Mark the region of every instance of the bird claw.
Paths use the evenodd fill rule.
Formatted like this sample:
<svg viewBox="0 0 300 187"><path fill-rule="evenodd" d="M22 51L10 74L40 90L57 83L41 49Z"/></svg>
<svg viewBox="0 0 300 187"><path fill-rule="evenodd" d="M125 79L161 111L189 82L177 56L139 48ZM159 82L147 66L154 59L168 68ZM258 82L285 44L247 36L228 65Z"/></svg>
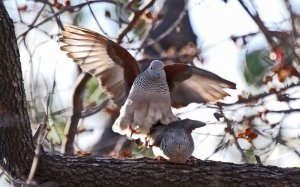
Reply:
<svg viewBox="0 0 300 187"><path fill-rule="evenodd" d="M131 132L130 136L132 139L132 135L137 131L133 129L130 123L128 126L128 127Z"/></svg>
<svg viewBox="0 0 300 187"><path fill-rule="evenodd" d="M139 145L139 148L141 148L145 149L150 147L147 140L144 141L144 143L143 141L141 145Z"/></svg>
<svg viewBox="0 0 300 187"><path fill-rule="evenodd" d="M161 158L161 156L156 156L155 159L159 161L161 161L162 156Z"/></svg>
<svg viewBox="0 0 300 187"><path fill-rule="evenodd" d="M190 156L188 160L189 162L190 160L193 164L197 164L197 161L200 160L193 156Z"/></svg>

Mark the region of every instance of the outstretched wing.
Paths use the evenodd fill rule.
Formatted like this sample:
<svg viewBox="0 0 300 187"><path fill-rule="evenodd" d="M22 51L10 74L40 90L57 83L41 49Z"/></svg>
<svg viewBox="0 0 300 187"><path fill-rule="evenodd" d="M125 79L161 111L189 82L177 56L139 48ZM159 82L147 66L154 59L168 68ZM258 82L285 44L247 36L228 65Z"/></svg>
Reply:
<svg viewBox="0 0 300 187"><path fill-rule="evenodd" d="M83 71L89 73L97 78L103 88L111 97L118 106L121 106L124 102L136 77L140 72L139 68L135 59L130 53L119 45L99 34L90 30L75 26L65 26L65 31L61 31L63 37L59 40L67 45L61 46L61 50L66 51L68 56L73 59L73 61L79 65Z"/></svg>
<svg viewBox="0 0 300 187"><path fill-rule="evenodd" d="M166 72L168 84L169 85L172 102L172 106L177 108L182 107L194 102L199 103L213 102L223 98L229 94L222 89L227 88L235 89L236 87L235 83L233 83L220 77L215 74L205 70L196 67L183 64L171 64L164 67Z"/></svg>

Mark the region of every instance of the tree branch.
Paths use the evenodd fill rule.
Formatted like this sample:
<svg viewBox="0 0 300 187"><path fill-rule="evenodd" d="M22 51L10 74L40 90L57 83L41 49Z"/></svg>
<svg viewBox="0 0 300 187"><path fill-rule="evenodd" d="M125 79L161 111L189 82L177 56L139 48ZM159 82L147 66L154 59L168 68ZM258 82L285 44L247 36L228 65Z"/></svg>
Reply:
<svg viewBox="0 0 300 187"><path fill-rule="evenodd" d="M147 9L153 5L155 1L154 0L150 0L150 2L145 5L142 9L137 11L137 12L134 13L134 16L130 22L122 31L119 35L118 40L117 38L117 43L120 44L125 35L131 30L140 17Z"/></svg>
<svg viewBox="0 0 300 187"><path fill-rule="evenodd" d="M300 183L300 168L281 168L273 166L263 166L256 164L237 164L212 161L203 161L194 159L190 159L186 164L172 164L165 161L159 161L147 158L137 159L128 159L122 160L111 158L75 157L64 157L57 155L51 155L47 153L42 158L37 178L38 181L54 181L62 186L78 186L83 184L86 186L181 186L234 186L298 186Z"/></svg>
<svg viewBox="0 0 300 187"><path fill-rule="evenodd" d="M65 128L65 137L61 150L62 154L67 155L73 154L74 153L74 149L73 144L74 140L77 130L78 123L81 117L81 113L83 109L83 97L86 83L91 77L91 75L87 73L82 73L78 78L76 82L76 85L73 93L72 108L72 115L70 119Z"/></svg>

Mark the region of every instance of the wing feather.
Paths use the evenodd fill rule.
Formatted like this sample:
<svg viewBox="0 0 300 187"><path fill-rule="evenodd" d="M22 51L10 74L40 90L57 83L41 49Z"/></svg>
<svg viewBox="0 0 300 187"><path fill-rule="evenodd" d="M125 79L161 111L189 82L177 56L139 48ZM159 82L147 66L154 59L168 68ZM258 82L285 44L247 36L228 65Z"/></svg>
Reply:
<svg viewBox="0 0 300 187"><path fill-rule="evenodd" d="M174 64L170 65L166 65L164 69L165 69L167 77L168 84L170 89L170 93L172 101L172 106L177 108L185 106L191 103L199 103L214 102L225 97L229 95L224 89L226 88L235 89L236 87L235 83L229 81L222 78L215 74L205 70L196 67L183 64Z"/></svg>
<svg viewBox="0 0 300 187"><path fill-rule="evenodd" d="M136 77L140 72L139 68L136 61L132 55L119 45L99 34L90 30L71 25L69 26L65 26L65 31L62 31L62 37L60 41L66 44L60 49L67 52L68 57L72 58L74 62L78 64L84 72L87 72L96 77L99 81L101 85L119 107L124 103L133 82Z"/></svg>

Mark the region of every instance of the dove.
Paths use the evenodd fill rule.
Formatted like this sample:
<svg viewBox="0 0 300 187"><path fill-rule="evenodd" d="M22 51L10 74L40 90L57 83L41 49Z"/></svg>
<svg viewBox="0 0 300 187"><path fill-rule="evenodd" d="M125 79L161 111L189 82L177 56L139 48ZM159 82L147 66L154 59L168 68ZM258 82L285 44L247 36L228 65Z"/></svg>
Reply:
<svg viewBox="0 0 300 187"><path fill-rule="evenodd" d="M157 157L163 157L168 161L174 163L185 163L189 159L192 154L194 150L194 142L191 133L194 129L199 128L205 126L205 123L198 121L187 119L183 119L185 120L180 120L172 122L166 126L161 124L155 125L151 128L151 132L147 137L147 142L148 146L152 148L153 154Z"/></svg>
<svg viewBox="0 0 300 187"><path fill-rule="evenodd" d="M120 116L114 123L112 128L114 132L117 132L123 135L129 135L133 139L144 139L148 134L152 125L158 122L166 125L178 119L172 112L171 107L171 101L169 89L166 78L163 62L158 60L154 60L146 70L137 76L132 86L127 99L122 107L120 111Z"/></svg>
<svg viewBox="0 0 300 187"><path fill-rule="evenodd" d="M152 125L157 122L168 123L177 119L171 111L171 107L179 108L186 106L191 103L201 103L214 102L229 95L224 89L227 88L236 89L235 83L224 79L213 73L187 64L173 64L163 65L161 61L156 60L151 62L148 68L144 71L140 70L140 65L132 55L124 48L100 34L90 30L75 26L70 25L64 27L60 41L65 44L61 48L62 51L66 51L68 57L72 58L75 63L79 65L82 71L89 73L98 79L100 85L114 103L115 110L120 110L120 114L113 125L113 130L121 134L125 134L129 137L136 139L147 136ZM142 66L146 65L143 62Z"/></svg>

